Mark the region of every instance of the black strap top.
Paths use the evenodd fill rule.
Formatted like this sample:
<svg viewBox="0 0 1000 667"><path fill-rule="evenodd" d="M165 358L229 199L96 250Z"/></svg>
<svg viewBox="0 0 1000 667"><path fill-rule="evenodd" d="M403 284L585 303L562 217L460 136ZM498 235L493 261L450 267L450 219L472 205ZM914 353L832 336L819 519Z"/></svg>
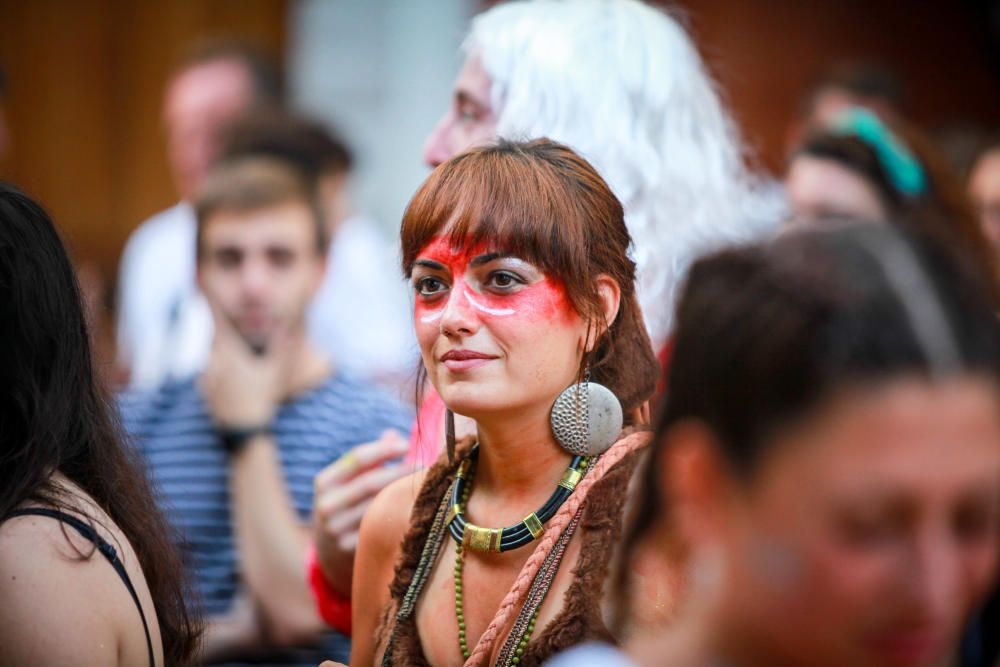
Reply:
<svg viewBox="0 0 1000 667"><path fill-rule="evenodd" d="M95 544L98 550L109 562L122 580L131 596L139 612L144 629L150 667L155 667L154 650L147 620L138 596L125 568L118 556L116 549L95 532L93 528L74 516L57 510L46 508L34 507L15 510L3 518L4 521L18 516L35 515L49 517L67 524L76 530L81 536Z"/></svg>

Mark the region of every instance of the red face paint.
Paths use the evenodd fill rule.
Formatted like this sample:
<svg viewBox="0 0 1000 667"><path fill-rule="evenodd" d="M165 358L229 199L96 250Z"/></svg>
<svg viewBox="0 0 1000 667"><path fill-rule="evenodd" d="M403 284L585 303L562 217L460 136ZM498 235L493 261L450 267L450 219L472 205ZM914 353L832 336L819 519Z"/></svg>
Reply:
<svg viewBox="0 0 1000 667"><path fill-rule="evenodd" d="M540 267L493 244L466 248L440 236L432 239L416 258L411 272L415 289L414 327L427 373L445 404L456 412L474 418L482 428L485 411L494 417L508 409L519 410L536 398L548 406L578 372L584 332L582 319L572 306L562 280L545 274Z"/></svg>
<svg viewBox="0 0 1000 667"><path fill-rule="evenodd" d="M439 320L447 306L456 298L458 307L468 308L480 319L493 321L504 319L515 321L567 321L576 315L561 281L548 276L509 292L490 288L488 275L505 269L484 269L482 273L474 277L475 266L470 273L470 264L476 258L496 251L482 244L466 249L451 245L447 236L436 236L418 255L418 260L429 260L442 266L451 284L450 288L438 295L427 296L417 293L415 304L415 325L439 325ZM476 278L485 284L479 286Z"/></svg>

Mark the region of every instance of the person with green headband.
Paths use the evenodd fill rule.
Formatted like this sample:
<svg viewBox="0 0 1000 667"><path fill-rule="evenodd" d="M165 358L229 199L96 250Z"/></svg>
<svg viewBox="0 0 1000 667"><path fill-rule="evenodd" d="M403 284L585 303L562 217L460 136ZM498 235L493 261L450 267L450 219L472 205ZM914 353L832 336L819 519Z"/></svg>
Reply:
<svg viewBox="0 0 1000 667"><path fill-rule="evenodd" d="M908 204L930 195L931 187L927 171L912 149L892 130L871 111L856 107L846 110L834 118L828 127L812 134L793 153L786 180L789 200L794 217L808 219L831 214L873 220L884 220Z"/></svg>
<svg viewBox="0 0 1000 667"><path fill-rule="evenodd" d="M995 297L1000 301L1000 283L996 257L988 240L975 218L970 203L955 176L927 139L912 127L900 121L887 122L866 108L852 107L829 119L825 127L813 131L791 154L785 180L791 218L794 223L814 221L832 217L843 217L878 222L907 219L932 232L943 241L954 245L969 257L984 265L993 276Z"/></svg>

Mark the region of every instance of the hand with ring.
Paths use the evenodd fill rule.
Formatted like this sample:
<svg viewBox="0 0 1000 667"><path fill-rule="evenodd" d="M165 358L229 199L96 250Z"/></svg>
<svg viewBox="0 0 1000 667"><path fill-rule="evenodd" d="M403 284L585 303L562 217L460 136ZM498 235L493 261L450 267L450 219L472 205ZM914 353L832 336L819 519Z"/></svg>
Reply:
<svg viewBox="0 0 1000 667"><path fill-rule="evenodd" d="M390 429L383 432L377 440L355 447L320 472L314 480L314 506L313 510L314 536L320 566L329 583L341 596L350 597L354 555L357 545L360 522L372 499L387 485L412 471L401 463L389 463L407 454L408 440L397 431Z"/></svg>

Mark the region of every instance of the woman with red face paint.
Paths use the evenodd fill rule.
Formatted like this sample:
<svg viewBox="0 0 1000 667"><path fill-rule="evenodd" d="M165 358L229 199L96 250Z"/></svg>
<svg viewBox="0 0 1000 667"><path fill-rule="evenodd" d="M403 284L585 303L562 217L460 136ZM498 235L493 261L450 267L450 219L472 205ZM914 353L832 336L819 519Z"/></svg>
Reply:
<svg viewBox="0 0 1000 667"><path fill-rule="evenodd" d="M402 222L403 265L415 292L414 322L426 376L450 411L476 420L477 434L449 444L449 454L430 469L394 483L377 497L362 523L353 590L353 665L537 664L558 651L587 640L615 640L603 622L607 576L626 515L628 484L648 442L646 402L655 388L657 365L635 296L635 266L628 254L630 241L619 202L592 166L566 147L543 139L527 143L502 142L461 154L437 168L412 199ZM668 608L667 590L646 586L636 603L642 609Z"/></svg>

